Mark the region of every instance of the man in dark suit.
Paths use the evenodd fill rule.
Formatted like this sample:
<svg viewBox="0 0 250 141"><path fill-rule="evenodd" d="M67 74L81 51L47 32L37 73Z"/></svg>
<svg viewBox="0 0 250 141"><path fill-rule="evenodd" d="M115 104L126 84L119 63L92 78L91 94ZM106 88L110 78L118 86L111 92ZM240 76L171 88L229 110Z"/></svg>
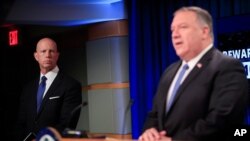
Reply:
<svg viewBox="0 0 250 141"><path fill-rule="evenodd" d="M18 125L19 139L23 139L30 133L37 134L42 128L49 127L54 127L60 132L67 128L75 128L77 124L80 113L80 110L73 114L72 112L76 107L82 103L81 90L81 85L79 82L67 75L62 73L57 66L57 62L59 57L59 53L57 49L57 45L55 41L49 38L42 38L37 44L36 51L34 54L34 56L39 65L40 69L40 77L31 82L24 88L21 96L20 105L19 115L18 120ZM39 90L42 83L44 87L43 91L41 95L41 99L39 99ZM41 78L45 78L45 80L43 83Z"/></svg>
<svg viewBox="0 0 250 141"><path fill-rule="evenodd" d="M198 7L183 7L175 12L171 27L173 45L177 54L181 60L173 64L166 69L161 79L155 96L152 110L148 115L144 128L143 134L139 137L139 141L158 141L162 140L166 141L177 140L195 140L200 141L207 140L211 141L218 140L226 140L228 136L234 137L232 131L236 126L240 128L244 120L244 116L248 97L248 83L244 72L244 68L239 60L224 55L213 46L213 32L211 15L205 10Z"/></svg>

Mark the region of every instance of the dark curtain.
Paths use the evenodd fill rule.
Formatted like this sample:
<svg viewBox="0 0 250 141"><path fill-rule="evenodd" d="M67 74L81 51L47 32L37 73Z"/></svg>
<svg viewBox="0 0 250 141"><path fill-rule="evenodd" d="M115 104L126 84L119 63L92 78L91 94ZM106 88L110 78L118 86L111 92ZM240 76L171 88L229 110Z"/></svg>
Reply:
<svg viewBox="0 0 250 141"><path fill-rule="evenodd" d="M177 58L169 40L169 24L167 8L166 2L163 0L161 2L149 1L145 1L141 2L132 0L129 4L129 29L130 34L129 40L130 50L129 48L130 70L130 80L131 98L134 101L131 109L132 115L132 134L133 138L137 138L141 132L142 126L144 123L147 112L151 109L152 105L152 100L161 74L166 67L167 66L174 61L178 59Z"/></svg>
<svg viewBox="0 0 250 141"><path fill-rule="evenodd" d="M178 59L172 46L170 31L170 26L173 16L173 12L177 9L183 6L199 6L208 10L211 14L214 20L215 46L217 45L217 20L226 17L241 14L249 13L249 1L246 5L246 0L128 0L126 6L127 6L129 23L129 44L130 84L130 90L131 98L134 102L131 108L132 118L132 138L137 139L142 132L143 125L148 111L150 111L152 107L152 102L160 77L165 68Z"/></svg>

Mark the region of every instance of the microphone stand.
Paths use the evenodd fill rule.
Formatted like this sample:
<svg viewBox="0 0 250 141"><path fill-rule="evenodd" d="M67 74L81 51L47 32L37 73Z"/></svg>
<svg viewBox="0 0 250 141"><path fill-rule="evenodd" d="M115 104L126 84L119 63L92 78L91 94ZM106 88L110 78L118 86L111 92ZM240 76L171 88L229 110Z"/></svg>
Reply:
<svg viewBox="0 0 250 141"><path fill-rule="evenodd" d="M83 103L79 105L73 109L69 118L67 122L67 126L66 127L62 133L62 137L67 138L88 138L86 131L82 131L70 129L69 126L73 117L74 117L75 113L83 107L87 106L88 104L87 102L83 102Z"/></svg>
<svg viewBox="0 0 250 141"><path fill-rule="evenodd" d="M122 129L122 139L124 139L125 129L127 121L127 114L129 110L134 102L133 98L132 100L131 98L127 106L126 107L124 114L123 122Z"/></svg>

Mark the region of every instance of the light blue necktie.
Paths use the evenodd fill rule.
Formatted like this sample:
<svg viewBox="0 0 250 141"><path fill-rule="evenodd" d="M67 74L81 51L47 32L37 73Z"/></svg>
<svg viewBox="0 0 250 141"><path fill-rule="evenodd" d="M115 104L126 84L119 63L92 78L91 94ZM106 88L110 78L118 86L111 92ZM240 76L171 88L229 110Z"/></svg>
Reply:
<svg viewBox="0 0 250 141"><path fill-rule="evenodd" d="M184 64L186 65L183 65L178 77L173 89L172 94L169 100L166 105L166 112L168 112L170 108L171 107L176 94L180 85L181 85L181 81L186 71L186 69L187 71L189 67L188 64Z"/></svg>
<svg viewBox="0 0 250 141"><path fill-rule="evenodd" d="M46 82L47 78L44 76L42 76L41 81L38 88L37 97L37 113L38 113L42 102L43 96L46 86Z"/></svg>

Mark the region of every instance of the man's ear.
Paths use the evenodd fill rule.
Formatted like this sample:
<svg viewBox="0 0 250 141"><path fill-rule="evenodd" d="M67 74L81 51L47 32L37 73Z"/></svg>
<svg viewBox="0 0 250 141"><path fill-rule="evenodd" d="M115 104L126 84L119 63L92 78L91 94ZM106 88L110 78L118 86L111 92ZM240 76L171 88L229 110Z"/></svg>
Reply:
<svg viewBox="0 0 250 141"><path fill-rule="evenodd" d="M37 52L34 52L34 56L35 60L38 60L37 56L38 58L37 53Z"/></svg>
<svg viewBox="0 0 250 141"><path fill-rule="evenodd" d="M210 36L210 31L209 27L205 26L204 28L203 26L203 32L202 30L203 34L203 38L208 38L206 37Z"/></svg>

